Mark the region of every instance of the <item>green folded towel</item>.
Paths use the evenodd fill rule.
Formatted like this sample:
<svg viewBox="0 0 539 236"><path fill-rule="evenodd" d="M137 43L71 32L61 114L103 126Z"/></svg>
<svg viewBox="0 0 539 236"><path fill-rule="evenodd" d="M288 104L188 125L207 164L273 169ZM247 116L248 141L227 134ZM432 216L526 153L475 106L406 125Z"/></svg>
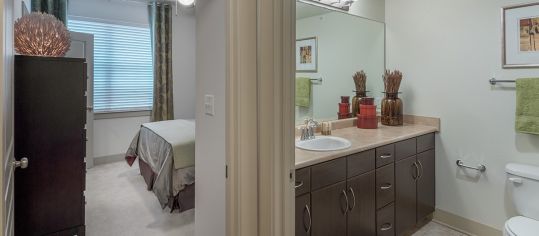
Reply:
<svg viewBox="0 0 539 236"><path fill-rule="evenodd" d="M539 78L525 78L523 79L518 79L516 82L516 122L515 126L517 132L533 134L539 135Z"/></svg>
<svg viewBox="0 0 539 236"><path fill-rule="evenodd" d="M311 78L300 77L296 79L296 85L295 102L296 106L307 107L311 106L310 105L311 93Z"/></svg>

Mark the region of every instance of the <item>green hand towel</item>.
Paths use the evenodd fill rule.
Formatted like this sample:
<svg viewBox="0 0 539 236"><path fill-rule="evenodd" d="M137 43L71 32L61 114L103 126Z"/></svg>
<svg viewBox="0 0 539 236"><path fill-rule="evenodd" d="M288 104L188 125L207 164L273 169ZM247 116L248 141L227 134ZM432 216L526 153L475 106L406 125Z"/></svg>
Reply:
<svg viewBox="0 0 539 236"><path fill-rule="evenodd" d="M517 132L533 134L539 135L539 78L525 78L523 79L518 79L516 82L516 122L515 126Z"/></svg>
<svg viewBox="0 0 539 236"><path fill-rule="evenodd" d="M301 78L296 78L296 85L295 102L296 106L307 107L311 106L310 105L311 93L311 82L310 78L300 77Z"/></svg>

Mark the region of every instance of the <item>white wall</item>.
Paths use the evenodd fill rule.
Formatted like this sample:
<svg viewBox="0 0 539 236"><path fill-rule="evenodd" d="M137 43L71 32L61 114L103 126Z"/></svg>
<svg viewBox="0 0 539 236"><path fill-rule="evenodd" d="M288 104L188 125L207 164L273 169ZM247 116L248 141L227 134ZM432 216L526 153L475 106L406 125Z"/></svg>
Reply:
<svg viewBox="0 0 539 236"><path fill-rule="evenodd" d="M135 135L140 128L141 124L149 122L149 116L144 116L140 117L119 118L113 119L102 119L94 121L94 156L99 157L109 156L121 154L124 154L129 146Z"/></svg>
<svg viewBox="0 0 539 236"><path fill-rule="evenodd" d="M500 8L507 5L528 2L527 0L449 0L443 1L421 0L387 0L386 7L388 68L399 68L404 74L402 86L405 113L419 115L440 117L442 124L441 131L437 137L436 161L437 207L441 209L496 228L501 229L506 218L513 214L513 209L505 193L505 180L504 165L509 162L515 162L539 165L539 136L520 134L514 132L515 96L514 85L508 85L508 89L492 88L488 82L493 74L499 79L513 79L530 76L537 77L538 69L523 69L501 70ZM455 167L456 160L461 158L468 164L474 165L480 163L485 164L487 168L485 175L478 178L465 175Z"/></svg>
<svg viewBox="0 0 539 236"><path fill-rule="evenodd" d="M173 42L172 46L173 50L173 85L174 107L175 119L195 119L196 91L196 78L195 74L196 70L196 22L194 10L183 10L177 16L173 15L172 21L173 27Z"/></svg>
<svg viewBox="0 0 539 236"><path fill-rule="evenodd" d="M364 17L378 21L384 22L385 18L385 1L387 0L356 0L351 6L348 13Z"/></svg>
<svg viewBox="0 0 539 236"><path fill-rule="evenodd" d="M379 96L383 90L382 76L384 69L384 42L384 25L385 24L342 13L333 12L327 14L300 19L296 21L296 38L299 39L316 36L318 45L318 73L297 73L297 77L323 78L323 83L313 83L312 90L312 115L303 108L296 107L296 123L303 120L306 115L321 120L336 119L340 97L344 95L353 96L355 88L352 76L357 71L364 70L368 77L367 86L371 96Z"/></svg>
<svg viewBox="0 0 539 236"><path fill-rule="evenodd" d="M182 11L177 15L174 14L172 19L173 33L173 81L174 111L176 119L193 119L195 116L195 60L196 56L195 51L196 40L194 11ZM127 2L119 0L70 0L69 5L69 15L72 16L95 18L112 22L140 25L148 25L148 13L147 6L142 3ZM149 116L137 117L110 119L94 120L94 157L112 156L124 154L137 131L142 123L149 122Z"/></svg>
<svg viewBox="0 0 539 236"><path fill-rule="evenodd" d="M198 42L196 47L197 61L196 65L197 71L196 145L196 180L195 205L196 209L195 220L195 231L197 235L225 235L225 161L226 157L225 140L225 126L226 112L225 108L226 66L226 48L227 44L226 29L227 0L198 0L196 8L196 29ZM204 115L204 98L205 94L213 94L215 98L215 116Z"/></svg>
<svg viewBox="0 0 539 236"><path fill-rule="evenodd" d="M147 8L144 4L121 1L122 0L70 0L68 6L68 15L81 16L106 20L118 22L125 22L143 25L148 25L148 13Z"/></svg>

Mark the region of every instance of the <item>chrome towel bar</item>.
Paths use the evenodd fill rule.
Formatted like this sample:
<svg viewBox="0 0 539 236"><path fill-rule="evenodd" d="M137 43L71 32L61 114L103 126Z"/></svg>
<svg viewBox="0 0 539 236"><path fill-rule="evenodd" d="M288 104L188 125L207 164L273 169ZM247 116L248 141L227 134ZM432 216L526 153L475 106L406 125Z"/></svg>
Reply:
<svg viewBox="0 0 539 236"><path fill-rule="evenodd" d="M513 80L496 80L495 78L491 78L489 81L490 84L492 85L496 85L498 83L514 83L517 81Z"/></svg>
<svg viewBox="0 0 539 236"><path fill-rule="evenodd" d="M322 77L318 78L312 78L309 80L314 81L321 83L323 81Z"/></svg>
<svg viewBox="0 0 539 236"><path fill-rule="evenodd" d="M465 165L463 161L461 160L457 160L456 163L457 166L463 168L473 169L481 172L485 172L486 170L486 166L482 164L481 164L476 167Z"/></svg>

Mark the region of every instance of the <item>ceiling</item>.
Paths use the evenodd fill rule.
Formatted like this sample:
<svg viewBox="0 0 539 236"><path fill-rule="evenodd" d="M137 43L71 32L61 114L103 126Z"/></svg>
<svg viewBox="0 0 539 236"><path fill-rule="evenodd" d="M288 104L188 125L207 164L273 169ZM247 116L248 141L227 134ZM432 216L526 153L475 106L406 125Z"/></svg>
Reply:
<svg viewBox="0 0 539 236"><path fill-rule="evenodd" d="M308 4L300 2L296 2L296 19L301 19L309 17L321 15L326 14L332 12L331 10L321 7L315 6Z"/></svg>

